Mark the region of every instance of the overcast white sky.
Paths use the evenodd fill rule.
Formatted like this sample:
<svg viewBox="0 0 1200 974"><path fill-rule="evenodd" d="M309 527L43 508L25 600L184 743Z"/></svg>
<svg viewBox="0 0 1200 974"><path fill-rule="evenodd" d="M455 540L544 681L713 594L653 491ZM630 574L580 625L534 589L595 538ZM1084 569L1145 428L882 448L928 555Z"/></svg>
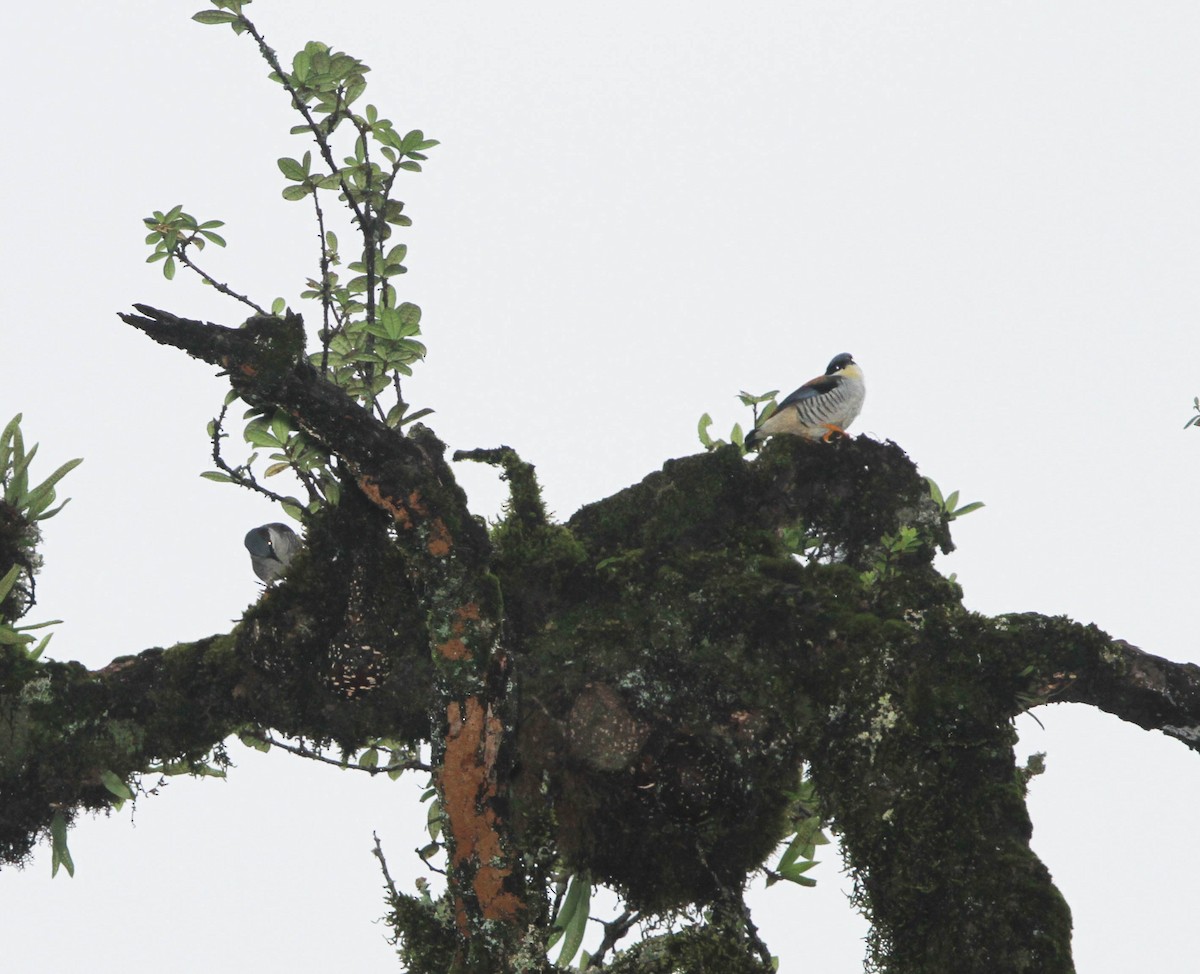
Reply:
<svg viewBox="0 0 1200 974"><path fill-rule="evenodd" d="M380 0L261 0L248 11L283 55L319 38L370 63L370 99L397 123L441 140L425 172L402 183L414 227L403 296L422 305L429 358L406 391L453 449L510 444L538 466L550 506L563 517L697 448L695 422L707 410L724 430L741 418L737 390L792 389L847 350L864 366L870 394L855 432L899 442L942 487L989 506L957 525L958 552L946 559L976 610L1064 612L1175 660L1194 660L1199 431L1181 429L1199 392L1200 8L1190 2L821 2L397 3ZM22 410L28 439L42 442L43 474L70 456L87 457L64 487L74 502L47 526L36 618L64 618L50 654L98 666L117 655L226 630L258 592L241 536L278 512L245 493L198 479L208 460L204 428L225 391L210 369L136 335L114 316L137 300L231 324L244 318L241 307L144 263L142 216L180 202L197 217L226 219L229 250L204 253L214 274L266 302L281 294L294 303L314 262L307 207L281 201L276 157L303 153L284 99L246 39L187 19L202 3L63 0L9 10L3 197L0 423ZM411 889L423 817L417 779L394 784L239 748L229 781L180 781L111 819L85 820L70 835L78 874L51 880L48 849L25 870L0 873L0 924L9 971L392 971L370 834L378 830L400 884ZM1022 751L1047 750L1049 771L1033 784L1034 842L1073 907L1080 972L1192 971L1200 761L1180 744L1084 709L1055 706L1022 723ZM814 872L820 887L756 895L756 918L784 970L861 971L863 925L844 904L848 882L832 855ZM489 470L461 471L479 513L496 513L504 492Z"/></svg>

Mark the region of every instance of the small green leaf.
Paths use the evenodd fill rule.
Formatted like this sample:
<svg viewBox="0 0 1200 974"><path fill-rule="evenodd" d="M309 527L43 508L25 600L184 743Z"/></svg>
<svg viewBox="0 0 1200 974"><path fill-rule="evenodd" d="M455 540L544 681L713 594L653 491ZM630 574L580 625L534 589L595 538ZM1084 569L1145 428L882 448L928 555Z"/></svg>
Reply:
<svg viewBox="0 0 1200 974"><path fill-rule="evenodd" d="M58 468L45 480L30 492L28 496L27 504L31 511L35 509L41 510L50 502L52 502L54 485L73 469L83 462L82 458L75 458L63 464ZM42 498L48 495L46 503L42 504Z"/></svg>
<svg viewBox="0 0 1200 974"><path fill-rule="evenodd" d="M440 801L435 798L431 803L427 813L427 829L429 834L432 839L437 840L441 834L442 828L442 813Z"/></svg>
<svg viewBox="0 0 1200 974"><path fill-rule="evenodd" d="M20 575L22 570L19 565L13 565L0 582L0 601L6 598Z"/></svg>
<svg viewBox="0 0 1200 974"><path fill-rule="evenodd" d="M296 182L302 182L308 175L301 163L299 161L289 157L277 158L277 166L285 177Z"/></svg>
<svg viewBox="0 0 1200 974"><path fill-rule="evenodd" d="M402 426L412 423L434 412L433 408L423 408L406 415L400 420L399 425Z"/></svg>
<svg viewBox="0 0 1200 974"><path fill-rule="evenodd" d="M74 876L74 865L67 846L67 824L62 812L56 810L51 823L52 855L52 877L56 876L60 865L64 867L69 875Z"/></svg>
<svg viewBox="0 0 1200 974"><path fill-rule="evenodd" d="M215 25L231 23L239 19L238 15L230 12L214 10L206 10L194 14L191 19L202 24Z"/></svg>
<svg viewBox="0 0 1200 974"><path fill-rule="evenodd" d="M271 745L253 730L249 729L243 729L238 732L239 740L248 747L266 753L271 749Z"/></svg>
<svg viewBox="0 0 1200 974"><path fill-rule="evenodd" d="M131 800L134 796L131 790L123 779L110 770L106 770L101 773L101 780L107 790L120 799L125 800Z"/></svg>
<svg viewBox="0 0 1200 974"><path fill-rule="evenodd" d="M30 660L37 660L42 654L52 637L54 633L49 633L38 643L36 647L27 651L27 655Z"/></svg>
<svg viewBox="0 0 1200 974"><path fill-rule="evenodd" d="M284 444L271 430L267 429L265 422L260 419L252 422L245 427L244 436L245 441L255 446L266 448L282 448Z"/></svg>
<svg viewBox="0 0 1200 974"><path fill-rule="evenodd" d="M292 428L289 415L282 411L276 411L271 421L271 431L281 444L287 442L288 435Z"/></svg>
<svg viewBox="0 0 1200 974"><path fill-rule="evenodd" d="M935 503L940 507L945 507L944 499L940 489L934 480L928 477L924 477L929 488L931 496Z"/></svg>

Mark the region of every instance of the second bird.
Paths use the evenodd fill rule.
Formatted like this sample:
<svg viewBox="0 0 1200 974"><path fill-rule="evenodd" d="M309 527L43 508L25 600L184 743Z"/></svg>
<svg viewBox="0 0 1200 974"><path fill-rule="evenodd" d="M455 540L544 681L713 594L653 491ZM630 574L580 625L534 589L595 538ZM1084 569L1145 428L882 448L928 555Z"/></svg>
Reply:
<svg viewBox="0 0 1200 974"><path fill-rule="evenodd" d="M842 353L832 359L824 374L810 380L786 397L768 417L745 437L745 446L750 449L764 437L779 434L797 435L809 439L822 439L828 442L834 433L843 433L860 412L865 398L865 388L862 371L849 353Z"/></svg>
<svg viewBox="0 0 1200 974"><path fill-rule="evenodd" d="M286 524L275 522L252 529L245 537L245 546L250 553L254 572L263 582L270 582L280 577L302 543L294 531Z"/></svg>

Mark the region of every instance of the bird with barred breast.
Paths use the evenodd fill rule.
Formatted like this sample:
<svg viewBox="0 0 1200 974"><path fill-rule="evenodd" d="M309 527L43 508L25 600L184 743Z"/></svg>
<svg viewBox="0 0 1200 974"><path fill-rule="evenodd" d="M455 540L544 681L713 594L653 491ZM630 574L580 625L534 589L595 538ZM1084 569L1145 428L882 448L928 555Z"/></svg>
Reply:
<svg viewBox="0 0 1200 974"><path fill-rule="evenodd" d="M795 435L811 440L820 439L828 443L835 434L841 435L859 414L865 398L865 388L862 370L849 353L841 353L831 360L824 374L810 380L790 394L745 437L745 447L749 449L757 445L764 437L781 434Z"/></svg>

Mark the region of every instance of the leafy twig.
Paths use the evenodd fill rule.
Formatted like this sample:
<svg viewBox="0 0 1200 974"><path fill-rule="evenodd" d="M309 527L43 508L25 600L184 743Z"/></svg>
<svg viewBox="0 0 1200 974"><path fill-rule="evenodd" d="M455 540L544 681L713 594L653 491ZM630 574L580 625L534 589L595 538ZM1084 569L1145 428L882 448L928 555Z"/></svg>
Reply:
<svg viewBox="0 0 1200 974"><path fill-rule="evenodd" d="M223 430L223 422L230 403L226 402L222 407L219 415L209 423L209 432L212 444L212 456L214 464L221 473L207 472L201 475L208 479L230 482L259 493L278 503L290 502L291 498L279 494L260 484L254 475L252 468L248 464L233 468L225 461L221 453L220 441L228 436Z"/></svg>

